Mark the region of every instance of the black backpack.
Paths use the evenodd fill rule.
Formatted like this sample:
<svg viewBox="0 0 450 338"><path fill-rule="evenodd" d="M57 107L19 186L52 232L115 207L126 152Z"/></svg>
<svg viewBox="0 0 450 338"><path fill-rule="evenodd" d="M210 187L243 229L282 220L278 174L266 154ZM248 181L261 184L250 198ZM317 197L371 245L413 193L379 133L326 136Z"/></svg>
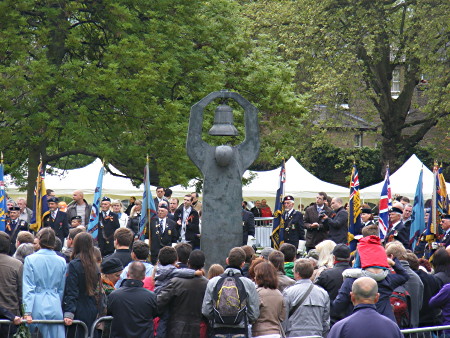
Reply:
<svg viewBox="0 0 450 338"><path fill-rule="evenodd" d="M213 298L214 322L227 325L236 325L242 322L242 320L246 320L247 294L243 282L239 279L243 276L239 273L234 273L231 270L226 273L222 274L215 287L214 286Z"/></svg>

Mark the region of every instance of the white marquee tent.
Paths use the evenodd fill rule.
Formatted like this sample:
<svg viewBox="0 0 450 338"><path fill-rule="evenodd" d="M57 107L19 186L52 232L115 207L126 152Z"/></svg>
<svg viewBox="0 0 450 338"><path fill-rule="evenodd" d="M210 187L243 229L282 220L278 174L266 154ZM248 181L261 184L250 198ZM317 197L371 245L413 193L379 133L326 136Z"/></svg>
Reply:
<svg viewBox="0 0 450 338"><path fill-rule="evenodd" d="M412 155L397 171L390 176L390 183L392 195L396 194L397 195L406 196L413 200L414 198L417 185L421 168L423 168L423 190L424 200L432 197L434 174L424 165L416 155ZM381 191L384 181L383 181L374 185L361 189L360 194L362 199L379 199ZM450 192L450 184L446 182L447 192Z"/></svg>

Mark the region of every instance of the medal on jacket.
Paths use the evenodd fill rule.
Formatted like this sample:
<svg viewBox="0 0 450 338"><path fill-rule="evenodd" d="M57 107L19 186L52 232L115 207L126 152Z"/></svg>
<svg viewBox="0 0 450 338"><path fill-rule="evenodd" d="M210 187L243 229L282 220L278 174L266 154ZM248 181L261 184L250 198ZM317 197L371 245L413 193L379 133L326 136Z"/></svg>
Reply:
<svg viewBox="0 0 450 338"><path fill-rule="evenodd" d="M168 232L168 235L171 236L171 230L169 228Z"/></svg>

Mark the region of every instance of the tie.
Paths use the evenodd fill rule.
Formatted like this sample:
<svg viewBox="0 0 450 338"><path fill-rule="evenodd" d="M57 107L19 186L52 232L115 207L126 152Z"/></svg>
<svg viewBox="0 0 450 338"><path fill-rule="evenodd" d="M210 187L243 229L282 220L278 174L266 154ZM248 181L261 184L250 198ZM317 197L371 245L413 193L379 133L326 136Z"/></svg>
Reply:
<svg viewBox="0 0 450 338"><path fill-rule="evenodd" d="M161 229L161 233L164 233L164 228L163 219L161 219L160 218L159 223Z"/></svg>
<svg viewBox="0 0 450 338"><path fill-rule="evenodd" d="M107 215L106 212L103 212L103 217L104 219Z"/></svg>
<svg viewBox="0 0 450 338"><path fill-rule="evenodd" d="M56 211L52 211L52 219L54 220L56 216Z"/></svg>

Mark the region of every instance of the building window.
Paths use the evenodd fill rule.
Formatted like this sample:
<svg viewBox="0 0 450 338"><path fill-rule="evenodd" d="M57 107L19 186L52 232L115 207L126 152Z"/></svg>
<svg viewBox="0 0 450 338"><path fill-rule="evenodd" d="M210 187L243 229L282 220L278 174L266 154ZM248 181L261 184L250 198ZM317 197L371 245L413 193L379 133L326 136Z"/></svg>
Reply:
<svg viewBox="0 0 450 338"><path fill-rule="evenodd" d="M392 73L391 96L392 94L393 98L395 95L397 98L400 92L400 73L399 69L394 69Z"/></svg>
<svg viewBox="0 0 450 338"><path fill-rule="evenodd" d="M359 134L355 134L354 138L355 142L355 147L362 147L363 145L363 134L361 133Z"/></svg>

